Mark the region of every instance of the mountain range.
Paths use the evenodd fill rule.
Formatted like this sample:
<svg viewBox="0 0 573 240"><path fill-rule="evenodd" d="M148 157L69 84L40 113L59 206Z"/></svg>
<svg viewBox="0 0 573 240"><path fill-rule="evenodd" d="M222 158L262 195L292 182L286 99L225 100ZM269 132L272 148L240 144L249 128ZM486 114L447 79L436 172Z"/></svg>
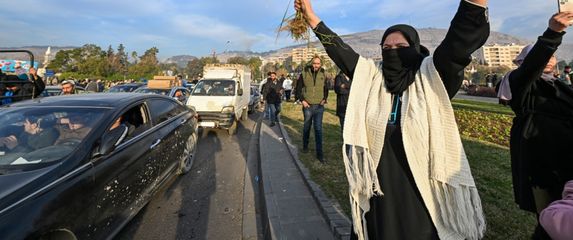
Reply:
<svg viewBox="0 0 573 240"><path fill-rule="evenodd" d="M383 34L384 30L372 30L370 31L351 34L341 36L344 42L351 46L356 52L365 57L372 58L376 58L380 57L380 40ZM303 43L266 52L260 53L248 51L228 51L221 53L215 53L218 59L224 62L231 57L240 56L247 58L254 57L267 57L284 53L289 51L294 48L301 47L309 45L314 46L320 46L316 40L309 43L311 44ZM418 29L422 45L426 46L432 53L441 42L447 33L447 29L427 28ZM491 32L486 44L519 44L526 45L534 42L534 40L530 40L498 32ZM559 60L565 60L568 62L573 59L573 44L565 43L561 45L556 54ZM181 67L186 66L187 62L197 58L196 56L188 55L180 55L170 57L162 61L164 63L176 63ZM44 56L47 46L29 46L25 47L11 48L14 49L24 49L31 50L36 57L36 61L43 62ZM20 57L26 61L27 56L19 54L0 54L0 59L4 58L16 58ZM53 55L60 50L71 49L75 47L51 47ZM9 49L7 48L0 48L0 49Z"/></svg>

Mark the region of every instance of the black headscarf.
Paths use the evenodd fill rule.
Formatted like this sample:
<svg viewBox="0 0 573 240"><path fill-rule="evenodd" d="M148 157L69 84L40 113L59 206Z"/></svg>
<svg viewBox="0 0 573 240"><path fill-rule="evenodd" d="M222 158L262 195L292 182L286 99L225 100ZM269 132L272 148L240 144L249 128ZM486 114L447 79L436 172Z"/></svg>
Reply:
<svg viewBox="0 0 573 240"><path fill-rule="evenodd" d="M397 94L401 93L408 88L409 85L414 82L416 73L420 67L423 59L429 55L428 49L421 45L418 33L414 28L408 25L401 24L390 27L386 30L381 41L382 46L389 34L396 32L402 33L408 42L410 46L396 49L383 49L382 52L383 60L382 65L384 78L387 89L393 94Z"/></svg>

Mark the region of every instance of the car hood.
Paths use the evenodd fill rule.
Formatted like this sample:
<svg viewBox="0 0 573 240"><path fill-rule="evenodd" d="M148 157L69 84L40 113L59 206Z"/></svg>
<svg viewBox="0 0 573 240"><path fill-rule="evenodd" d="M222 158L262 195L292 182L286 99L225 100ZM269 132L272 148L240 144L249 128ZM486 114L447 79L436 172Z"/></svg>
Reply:
<svg viewBox="0 0 573 240"><path fill-rule="evenodd" d="M4 199L8 197L11 194L31 183L35 180L39 178L52 171L57 166L52 166L30 171L23 172L4 174L6 175L0 175L0 202L5 203ZM0 204L0 211L5 207L4 204Z"/></svg>

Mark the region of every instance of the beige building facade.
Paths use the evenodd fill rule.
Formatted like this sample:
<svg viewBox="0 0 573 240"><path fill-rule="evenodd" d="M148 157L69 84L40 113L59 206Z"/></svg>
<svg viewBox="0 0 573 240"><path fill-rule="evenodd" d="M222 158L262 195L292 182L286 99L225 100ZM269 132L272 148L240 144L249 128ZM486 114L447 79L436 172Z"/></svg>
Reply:
<svg viewBox="0 0 573 240"><path fill-rule="evenodd" d="M513 68L517 66L512 62L519 54L525 46L516 44L502 45L495 44L484 46L477 51L477 58L483 63L488 66L493 67L505 66Z"/></svg>
<svg viewBox="0 0 573 240"><path fill-rule="evenodd" d="M265 62L269 63L273 63L284 64L287 59L291 58L292 62L297 64L309 62L313 56L317 55L321 57L323 61L327 61L331 66L335 66L333 62L328 56L326 52L323 48L307 47L301 47L299 48L295 48L283 53L265 58Z"/></svg>

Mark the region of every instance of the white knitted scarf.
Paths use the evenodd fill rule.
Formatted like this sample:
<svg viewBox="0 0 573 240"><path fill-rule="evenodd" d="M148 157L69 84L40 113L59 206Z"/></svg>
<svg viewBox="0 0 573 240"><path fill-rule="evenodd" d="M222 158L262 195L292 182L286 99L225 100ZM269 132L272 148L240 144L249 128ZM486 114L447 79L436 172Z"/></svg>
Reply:
<svg viewBox="0 0 573 240"><path fill-rule="evenodd" d="M486 228L480 200L461 141L450 100L431 57L426 57L423 62L415 80L402 95L401 123L403 142L407 160L426 207L441 239L477 239L482 238ZM385 132L391 108L391 94L386 90L381 69L372 61L360 57L353 78L346 115L343 135L344 139L343 156L348 180L354 230L360 240L368 239L364 215L370 210L369 199L375 195L383 196L376 172L384 146Z"/></svg>

